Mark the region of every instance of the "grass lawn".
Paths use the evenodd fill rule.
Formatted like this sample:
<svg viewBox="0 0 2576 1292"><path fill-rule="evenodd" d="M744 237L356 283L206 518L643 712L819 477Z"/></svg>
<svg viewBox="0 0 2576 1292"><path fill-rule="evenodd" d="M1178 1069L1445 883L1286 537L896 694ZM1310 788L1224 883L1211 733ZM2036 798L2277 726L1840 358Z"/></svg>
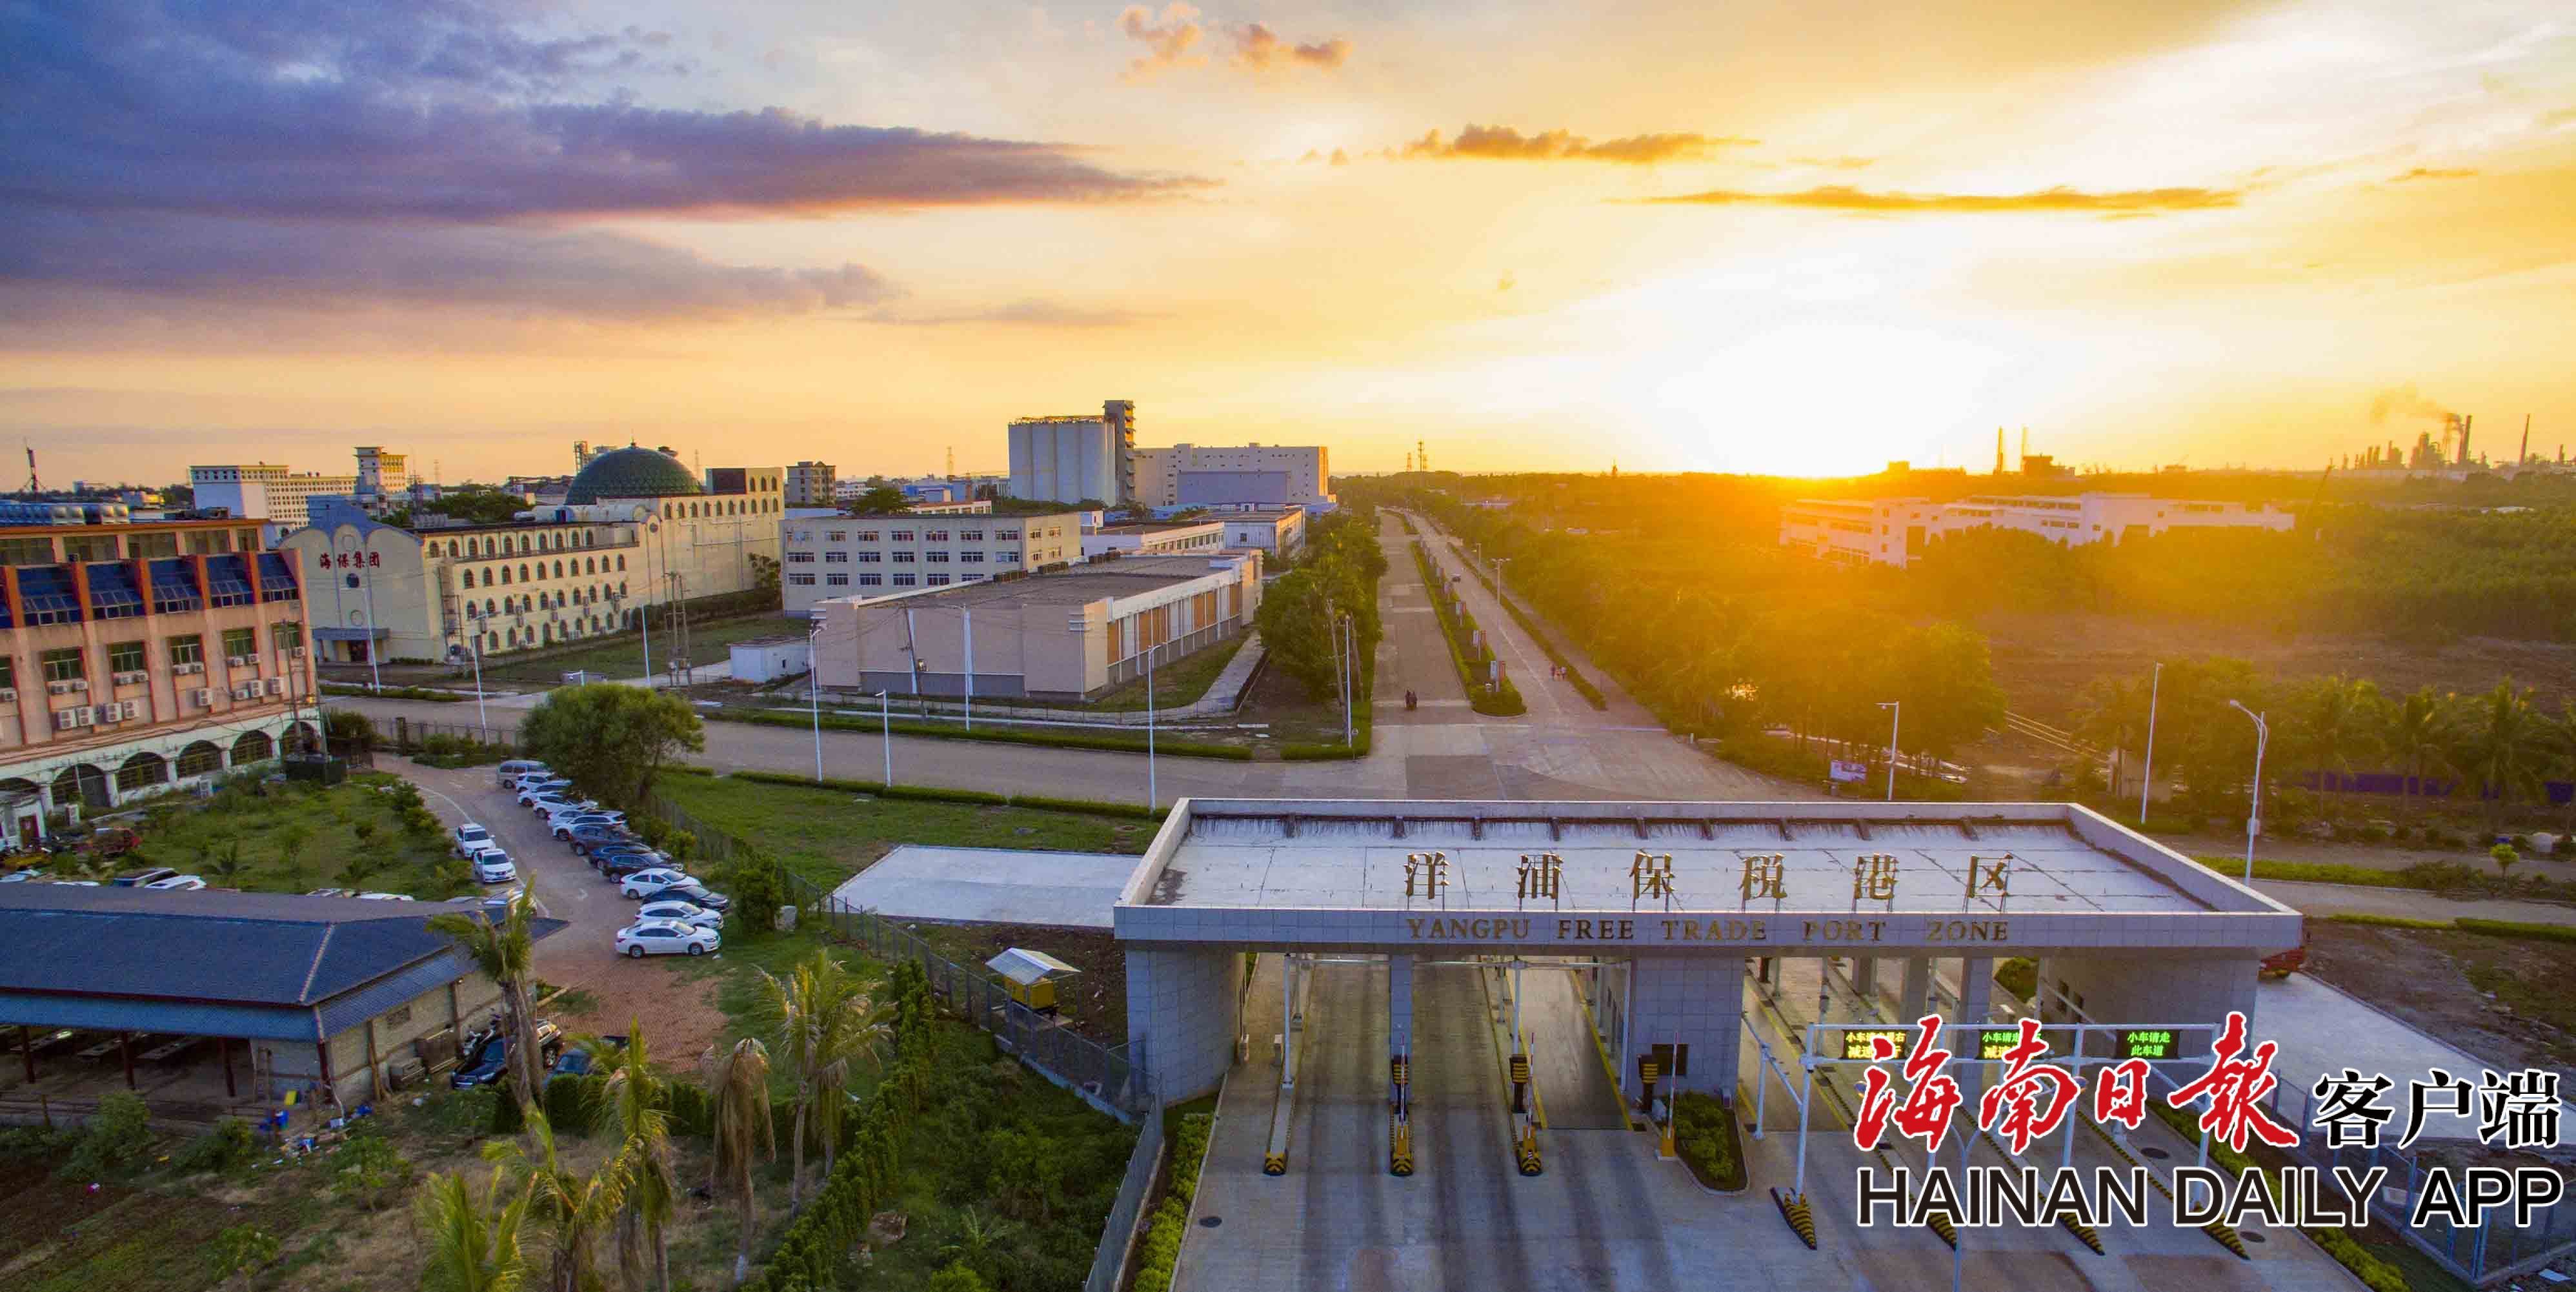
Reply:
<svg viewBox="0 0 2576 1292"><path fill-rule="evenodd" d="M1159 707L1174 708L1197 702L1245 645L1249 635L1240 635L1175 661L1159 660L1153 676L1155 704ZM1103 693L1098 699L1073 707L1107 711L1143 711L1146 707L1145 680L1140 677Z"/></svg>
<svg viewBox="0 0 2576 1292"><path fill-rule="evenodd" d="M538 660L499 662L487 657L483 668L486 680L549 683L558 683L563 674L577 670L597 672L619 681L645 676L643 649L638 632L629 630L588 649ZM689 633L692 656L700 666L727 659L730 644L762 637L799 634L804 630L798 622L774 615L760 615L691 625ZM655 668L667 668L674 638L658 626L653 633Z"/></svg>
<svg viewBox="0 0 2576 1292"><path fill-rule="evenodd" d="M260 891L301 893L323 885L402 893L430 900L468 891L437 873L450 854L444 832L423 836L407 833L398 816L397 776L362 771L340 785L318 790L301 783L269 784L245 780L229 785L210 800L174 795L149 807L138 856L128 866L161 865L204 876L209 885ZM240 873L230 876L219 873L232 844L239 843ZM290 831L300 828L306 836L289 856Z"/></svg>
<svg viewBox="0 0 2576 1292"><path fill-rule="evenodd" d="M877 798L832 789L796 787L720 777L673 775L658 779L655 791L693 817L757 844L801 876L827 888L862 870L900 843L932 843L954 846L1024 848L1141 854L1151 840L1155 825L1142 820L1053 810Z"/></svg>

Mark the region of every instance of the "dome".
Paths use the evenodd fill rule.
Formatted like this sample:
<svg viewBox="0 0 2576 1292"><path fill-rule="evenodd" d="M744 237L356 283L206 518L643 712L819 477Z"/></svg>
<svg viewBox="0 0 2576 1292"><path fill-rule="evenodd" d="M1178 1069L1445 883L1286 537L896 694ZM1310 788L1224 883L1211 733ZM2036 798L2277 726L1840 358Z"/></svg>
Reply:
<svg viewBox="0 0 2576 1292"><path fill-rule="evenodd" d="M595 455L570 483L565 505L590 505L605 499L668 497L703 493L700 484L682 464L662 452L631 445Z"/></svg>

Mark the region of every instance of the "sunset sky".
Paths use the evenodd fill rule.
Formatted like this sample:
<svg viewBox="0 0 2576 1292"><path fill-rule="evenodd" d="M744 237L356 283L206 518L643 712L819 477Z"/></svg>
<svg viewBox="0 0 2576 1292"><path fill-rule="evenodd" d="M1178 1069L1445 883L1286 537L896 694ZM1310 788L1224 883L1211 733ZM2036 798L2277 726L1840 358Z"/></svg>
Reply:
<svg viewBox="0 0 2576 1292"><path fill-rule="evenodd" d="M567 468L570 441L669 443L712 464L828 459L848 473L1003 467L1006 420L1138 400L1141 443L1325 442L1340 470L1393 470L1418 438L1439 467L1852 472L1898 457L1983 467L2002 424L2070 462L2311 467L2373 441L2411 440L2442 408L2476 413L2479 446L2507 456L2528 412L2540 451L2576 442L2576 13L2562 3L2235 4L1971 0L1859 3L1060 5L769 0L545 5L33 2L0 7L0 432L34 443L51 481L180 478L188 462L260 459L346 472L351 444L383 443L450 481Z"/></svg>

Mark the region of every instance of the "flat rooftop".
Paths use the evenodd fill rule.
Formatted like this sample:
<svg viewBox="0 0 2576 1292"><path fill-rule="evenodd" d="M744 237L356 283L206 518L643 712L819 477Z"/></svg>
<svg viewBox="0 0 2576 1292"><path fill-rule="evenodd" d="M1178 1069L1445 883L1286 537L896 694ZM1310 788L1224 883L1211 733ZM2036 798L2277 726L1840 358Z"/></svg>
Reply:
<svg viewBox="0 0 2576 1292"><path fill-rule="evenodd" d="M2080 806L2049 804L1455 802L1188 799L1174 812L1120 897L1120 935L1184 939L1231 927L1216 940L1256 940L1261 927L1332 929L1336 940L1371 942L1384 929L1420 937L1411 917L1605 915L1632 917L1786 916L1786 927L1748 934L1747 941L1800 941L1804 924L1870 920L1883 926L1867 940L1906 941L1895 934L1964 919L2014 931L1994 938L2054 945L2221 946L2298 943L2296 913ZM1522 895L1524 862L1554 857L1559 889L1553 897ZM1778 863L1778 892L1745 893L1748 864ZM1668 873L1671 895L1639 891L1638 870ZM1426 857L1438 854L1443 887L1429 888Z"/></svg>
<svg viewBox="0 0 2576 1292"><path fill-rule="evenodd" d="M1096 534L1143 534L1202 528L1220 523L1218 518L1210 517L1205 519L1193 520L1142 522L1130 522L1103 526L1089 532Z"/></svg>
<svg viewBox="0 0 2576 1292"><path fill-rule="evenodd" d="M863 603L872 607L892 607L929 601L955 606L1051 604L1080 605L1107 598L1135 596L1221 572L1233 560L1201 555L1131 557L1114 561L1086 563L1062 573L1038 574L1016 579L999 579L917 592L902 596L871 598Z"/></svg>

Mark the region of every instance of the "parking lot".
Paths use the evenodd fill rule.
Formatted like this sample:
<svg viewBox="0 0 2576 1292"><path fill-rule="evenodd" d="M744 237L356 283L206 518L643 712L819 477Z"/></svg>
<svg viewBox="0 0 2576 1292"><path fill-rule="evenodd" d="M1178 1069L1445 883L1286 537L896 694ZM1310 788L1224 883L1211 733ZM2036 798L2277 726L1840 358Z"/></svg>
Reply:
<svg viewBox="0 0 2576 1292"><path fill-rule="evenodd" d="M543 821L495 786L493 767L438 769L382 757L380 766L414 781L445 823L472 820L488 828L517 863L519 874L543 914L569 922L571 927L537 945L538 975L548 986L580 989L598 1003L589 1012L574 1014L559 1007L546 1011L570 1031L624 1033L640 1021L660 1053L692 1056L712 1043L724 1020L713 1004L714 979L676 972L667 959L631 961L618 957L612 947L617 931L632 921L638 903L622 896L617 886L602 879L584 859L548 833Z"/></svg>

